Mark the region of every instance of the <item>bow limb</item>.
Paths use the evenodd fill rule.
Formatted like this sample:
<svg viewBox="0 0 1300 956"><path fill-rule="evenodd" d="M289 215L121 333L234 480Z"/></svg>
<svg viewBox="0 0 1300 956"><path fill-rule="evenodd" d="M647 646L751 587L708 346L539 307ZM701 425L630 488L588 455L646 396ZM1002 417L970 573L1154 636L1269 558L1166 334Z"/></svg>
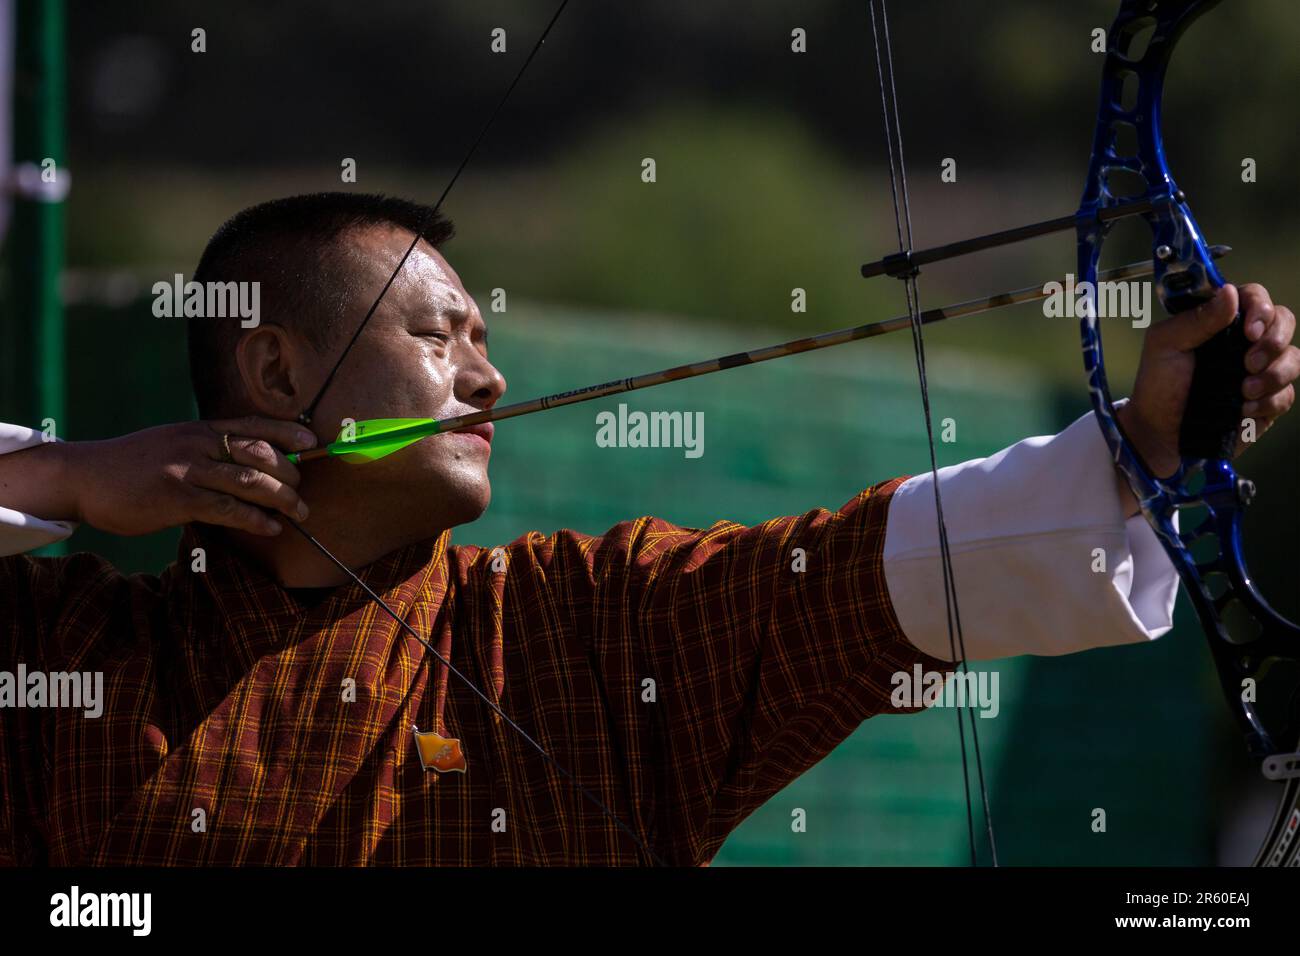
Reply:
<svg viewBox="0 0 1300 956"><path fill-rule="evenodd" d="M1300 754L1300 627L1275 612L1254 586L1242 552L1242 516L1256 492L1252 483L1237 476L1230 461L1240 435L1244 355L1249 346L1239 314L1230 326L1196 350L1196 369L1180 435L1180 466L1168 477L1155 476L1125 435L1116 418L1106 376L1096 286L1101 250L1110 225L1105 212L1138 202L1150 207L1142 216L1151 228L1155 291L1167 313L1177 314L1208 300L1225 284L1188 204L1168 169L1162 138L1161 107L1166 69L1177 40L1192 22L1219 4L1221 0L1124 0L1108 34L1096 131L1077 222L1079 276L1085 295L1079 329L1091 404L1111 454L1180 578L1208 640L1224 694L1264 775L1284 782L1278 812L1255 861L1259 865L1300 865Z"/></svg>

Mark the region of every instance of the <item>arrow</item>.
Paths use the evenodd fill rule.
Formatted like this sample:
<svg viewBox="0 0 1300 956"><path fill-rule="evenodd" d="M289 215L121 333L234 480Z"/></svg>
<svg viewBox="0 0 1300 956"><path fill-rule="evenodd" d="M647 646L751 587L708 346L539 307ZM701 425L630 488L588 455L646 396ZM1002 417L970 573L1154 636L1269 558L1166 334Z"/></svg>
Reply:
<svg viewBox="0 0 1300 956"><path fill-rule="evenodd" d="M344 427L332 444L287 456L291 462L299 463L333 456L351 464L377 460L430 436L667 383L826 348L909 328L912 321L907 315L890 319L824 333L755 350L692 363L445 419L405 418L363 420ZM987 312L996 308L1040 300L1049 296L1040 285L927 310L919 314L922 325ZM1154 273L1150 260L1110 269L1098 275L1099 281L1117 281L1147 277ZM1229 246L1214 246L1215 259L1227 254Z"/></svg>

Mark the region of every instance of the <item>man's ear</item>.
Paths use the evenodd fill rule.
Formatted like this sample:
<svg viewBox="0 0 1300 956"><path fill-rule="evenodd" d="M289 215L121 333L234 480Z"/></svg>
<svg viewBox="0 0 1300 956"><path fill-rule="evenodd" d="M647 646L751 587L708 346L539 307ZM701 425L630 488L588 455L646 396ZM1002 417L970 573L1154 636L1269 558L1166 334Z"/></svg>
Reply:
<svg viewBox="0 0 1300 956"><path fill-rule="evenodd" d="M236 363L244 390L257 414L279 419L293 420L300 413L304 401L302 390L306 352L303 346L281 326L263 322L257 328L241 337L236 346Z"/></svg>

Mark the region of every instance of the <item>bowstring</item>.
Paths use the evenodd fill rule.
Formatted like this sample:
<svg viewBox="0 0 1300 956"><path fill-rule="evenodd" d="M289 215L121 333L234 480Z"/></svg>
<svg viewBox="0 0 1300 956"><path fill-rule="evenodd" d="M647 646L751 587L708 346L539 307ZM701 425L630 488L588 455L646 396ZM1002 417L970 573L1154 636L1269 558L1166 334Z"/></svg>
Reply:
<svg viewBox="0 0 1300 956"><path fill-rule="evenodd" d="M305 425L310 424L316 408L346 358L382 302L386 294L423 237L423 233L438 215L445 200L467 166L531 63L543 45L570 0L562 0L506 90L474 139L434 205L424 217L410 243L308 406L298 415L298 422Z"/></svg>
<svg viewBox="0 0 1300 956"><path fill-rule="evenodd" d="M349 567L304 528L292 520L286 519L289 525L354 582L408 634L415 639L525 741L609 820L630 837L641 851L656 865L668 865L640 836L539 743L511 718L470 679L422 637ZM419 226L405 251L310 403L298 417L300 424L310 424L313 413L336 374L422 238L425 230L438 214L444 202L549 35L570 0L561 1L504 93L474 139L434 205Z"/></svg>
<svg viewBox="0 0 1300 956"><path fill-rule="evenodd" d="M913 266L902 276L912 335L920 395L927 438L936 514L950 651L964 686L969 673L939 479L930 400L917 277L920 271ZM889 166L891 194L899 252L909 255L913 248L912 225L899 110L886 1L880 0L880 27L877 23L876 0L868 0ZM969 708L970 736L992 865L998 865L988 794L982 763L975 712L976 702L972 699L956 709L962 764L971 866L978 864L964 713Z"/></svg>

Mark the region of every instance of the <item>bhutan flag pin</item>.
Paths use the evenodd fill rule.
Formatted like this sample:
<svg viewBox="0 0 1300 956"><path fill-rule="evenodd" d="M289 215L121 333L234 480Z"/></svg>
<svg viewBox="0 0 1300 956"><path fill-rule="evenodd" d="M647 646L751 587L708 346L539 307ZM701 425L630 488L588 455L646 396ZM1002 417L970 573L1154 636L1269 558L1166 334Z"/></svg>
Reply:
<svg viewBox="0 0 1300 956"><path fill-rule="evenodd" d="M467 762L461 750L459 739L443 737L435 732L421 732L414 723L411 729L416 748L424 771L434 770L440 773L451 771L466 772Z"/></svg>

